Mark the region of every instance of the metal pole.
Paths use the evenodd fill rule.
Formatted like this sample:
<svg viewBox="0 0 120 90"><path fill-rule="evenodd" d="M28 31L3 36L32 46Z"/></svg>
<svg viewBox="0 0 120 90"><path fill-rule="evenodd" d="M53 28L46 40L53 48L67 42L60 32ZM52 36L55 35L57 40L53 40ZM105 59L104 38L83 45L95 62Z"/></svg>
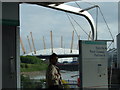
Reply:
<svg viewBox="0 0 120 90"><path fill-rule="evenodd" d="M17 76L17 88L21 88L21 83L20 70L20 30L19 26L17 26L16 31L16 62Z"/></svg>
<svg viewBox="0 0 120 90"><path fill-rule="evenodd" d="M78 35L78 41L80 40L80 35ZM79 42L78 42L77 49L79 49Z"/></svg>
<svg viewBox="0 0 120 90"><path fill-rule="evenodd" d="M50 31L51 43L51 51L53 54L53 42L52 31Z"/></svg>
<svg viewBox="0 0 120 90"><path fill-rule="evenodd" d="M73 30L72 37L71 48L70 53L72 53L73 44L74 38L74 32Z"/></svg>
<svg viewBox="0 0 120 90"><path fill-rule="evenodd" d="M111 62L110 75L110 87L111 89L112 81L112 76L113 64L113 52L112 54L112 58Z"/></svg>
<svg viewBox="0 0 120 90"><path fill-rule="evenodd" d="M27 54L26 53L22 40L20 36L20 42L23 52L23 54Z"/></svg>
<svg viewBox="0 0 120 90"><path fill-rule="evenodd" d="M30 32L32 41L33 46L34 50L35 55L36 53L36 51L33 38L32 33L33 32Z"/></svg>
<svg viewBox="0 0 120 90"><path fill-rule="evenodd" d="M98 33L97 35L98 29L97 31L98 25L98 8L96 8L96 41L98 38Z"/></svg>
<svg viewBox="0 0 120 90"><path fill-rule="evenodd" d="M88 40L90 40L91 36L91 30L89 33Z"/></svg>
<svg viewBox="0 0 120 90"><path fill-rule="evenodd" d="M63 37L61 35L61 48L63 48Z"/></svg>
<svg viewBox="0 0 120 90"><path fill-rule="evenodd" d="M43 39L44 49L45 51L46 47L44 36L43 37Z"/></svg>
<svg viewBox="0 0 120 90"><path fill-rule="evenodd" d="M30 50L30 52L32 52L32 48L30 43L29 36L27 36L29 46Z"/></svg>
<svg viewBox="0 0 120 90"><path fill-rule="evenodd" d="M94 6L84 9L83 9L79 12L82 12L87 11L96 7L100 7L98 5L94 5Z"/></svg>

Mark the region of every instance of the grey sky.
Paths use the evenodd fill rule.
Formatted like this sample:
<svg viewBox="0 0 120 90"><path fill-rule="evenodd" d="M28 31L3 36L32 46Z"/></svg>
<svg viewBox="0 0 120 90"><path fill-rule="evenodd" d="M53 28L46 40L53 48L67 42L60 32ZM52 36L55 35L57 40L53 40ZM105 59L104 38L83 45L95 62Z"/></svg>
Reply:
<svg viewBox="0 0 120 90"><path fill-rule="evenodd" d="M45 37L46 47L49 48L50 48L50 33L51 29L53 31L53 35L54 47L60 47L60 37L63 36L63 39L64 45L66 48L70 48L71 41L72 37L71 38L72 34L73 28L69 21L67 16L65 12L63 12L55 10L40 6L27 4L21 4L20 7L20 31L23 42L26 50L29 52L29 48L27 39L27 35L31 36L30 35L30 32L33 32L33 35L36 49L39 50L39 49L43 49L43 44L42 39L43 35ZM118 30L118 3L116 2L96 2L92 3L95 4L99 5L103 13L110 28L114 38L116 37ZM98 39L112 39L106 26L100 13L99 11L98 30ZM87 33L90 31L90 27L89 25L83 17L71 14L68 15L70 15L84 28ZM78 33L81 37L82 40L87 40L88 36L81 30L75 22L71 19ZM91 4L80 2L78 2L81 8L84 8L92 6ZM96 10L97 9L91 9L93 10L89 10L95 21ZM76 50L78 40L77 36L75 33L74 42L74 47ZM79 7L75 4L75 2L71 3L68 4L75 6Z"/></svg>

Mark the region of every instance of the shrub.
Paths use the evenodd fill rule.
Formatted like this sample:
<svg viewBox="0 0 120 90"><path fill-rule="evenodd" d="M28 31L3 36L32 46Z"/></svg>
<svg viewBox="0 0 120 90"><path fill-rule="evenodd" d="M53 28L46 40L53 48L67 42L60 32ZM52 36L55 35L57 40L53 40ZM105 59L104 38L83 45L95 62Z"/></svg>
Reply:
<svg viewBox="0 0 120 90"><path fill-rule="evenodd" d="M36 64L40 64L45 62L40 59L34 56L22 56L20 57L21 63Z"/></svg>

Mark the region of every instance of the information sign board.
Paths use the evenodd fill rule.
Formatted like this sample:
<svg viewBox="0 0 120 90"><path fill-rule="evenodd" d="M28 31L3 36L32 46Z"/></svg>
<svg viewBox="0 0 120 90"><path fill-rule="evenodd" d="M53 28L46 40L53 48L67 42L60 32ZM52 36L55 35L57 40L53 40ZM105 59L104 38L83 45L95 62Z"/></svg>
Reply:
<svg viewBox="0 0 120 90"><path fill-rule="evenodd" d="M107 67L108 66L107 59L108 61L107 56L107 47L106 42L100 41L81 41L80 39L79 44L79 61L80 67L79 65L80 74L81 84L80 86L84 88L108 88L108 76L107 72L108 74Z"/></svg>

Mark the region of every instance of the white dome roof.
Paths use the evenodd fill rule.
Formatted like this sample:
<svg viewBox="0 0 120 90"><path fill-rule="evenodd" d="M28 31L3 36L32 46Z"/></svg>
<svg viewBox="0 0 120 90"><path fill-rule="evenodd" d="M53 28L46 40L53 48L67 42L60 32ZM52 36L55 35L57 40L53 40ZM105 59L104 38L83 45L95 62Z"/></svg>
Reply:
<svg viewBox="0 0 120 90"><path fill-rule="evenodd" d="M70 53L70 49L62 48L54 48L53 51L55 53L58 55L70 54L68 55L73 54L79 54L79 50L75 49L72 50L72 53ZM33 53L35 52L31 52L27 54L25 54L25 56L28 55L32 55L30 56L37 55L51 55L52 54L52 50L50 49L43 49L45 50L40 50L36 51L36 54ZM62 62L66 61L70 62L73 61L73 58L71 57L67 58L60 58L59 57L58 62ZM44 60L44 59L43 58L43 60Z"/></svg>
<svg viewBox="0 0 120 90"><path fill-rule="evenodd" d="M70 53L70 49L62 48L55 48L54 47L53 52L59 55L68 54L79 54L79 50L75 49L72 50L72 53ZM40 50L36 51L36 54L34 52L30 52L30 53L24 55L50 55L52 54L52 50L50 49L43 49L45 50Z"/></svg>

